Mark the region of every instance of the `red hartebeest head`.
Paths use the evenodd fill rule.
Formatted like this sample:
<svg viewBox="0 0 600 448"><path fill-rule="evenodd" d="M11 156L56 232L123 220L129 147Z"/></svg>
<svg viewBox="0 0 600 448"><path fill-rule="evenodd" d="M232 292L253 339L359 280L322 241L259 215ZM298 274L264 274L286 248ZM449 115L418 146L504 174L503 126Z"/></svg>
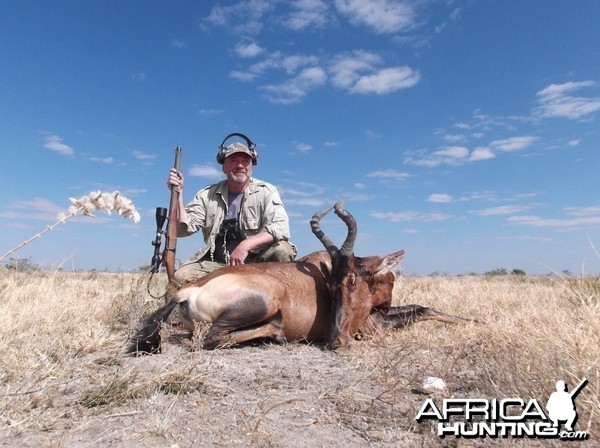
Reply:
<svg viewBox="0 0 600 448"><path fill-rule="evenodd" d="M403 250L388 255L382 258L377 256L360 258L354 255L354 245L357 233L357 223L353 216L343 208L343 200L333 206L315 214L311 221L312 231L322 243L331 257L332 267L328 282L331 301L330 320L327 339L327 343L330 348L335 349L349 345L350 341L367 319L373 308L378 309L385 313L391 305L393 287L395 280L394 269L405 255ZM345 222L348 228L348 235L339 250L320 228L320 221L331 209L335 209L335 213Z"/></svg>

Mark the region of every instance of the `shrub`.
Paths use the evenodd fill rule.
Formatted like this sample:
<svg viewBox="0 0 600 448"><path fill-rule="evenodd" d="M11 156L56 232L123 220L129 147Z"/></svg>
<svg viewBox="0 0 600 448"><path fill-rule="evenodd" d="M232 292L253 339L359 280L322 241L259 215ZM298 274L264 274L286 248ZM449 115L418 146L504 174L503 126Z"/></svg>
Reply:
<svg viewBox="0 0 600 448"><path fill-rule="evenodd" d="M6 269L19 272L34 271L39 269L39 266L32 262L30 258L12 258L11 256L5 265Z"/></svg>

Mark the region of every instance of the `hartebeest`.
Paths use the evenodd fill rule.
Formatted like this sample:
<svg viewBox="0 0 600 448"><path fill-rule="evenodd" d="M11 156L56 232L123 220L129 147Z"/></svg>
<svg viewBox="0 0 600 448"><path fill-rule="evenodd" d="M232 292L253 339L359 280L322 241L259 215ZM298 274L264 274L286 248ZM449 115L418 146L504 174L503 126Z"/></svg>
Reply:
<svg viewBox="0 0 600 448"><path fill-rule="evenodd" d="M129 353L160 353L160 326L178 304L184 327L193 332L195 322L211 324L202 341L203 348L212 349L264 338L279 342L305 340L310 341L326 341L328 347L335 349L347 346L357 333L372 334L379 331L399 328L416 321L430 319L453 323L467 320L415 305L391 307L392 293L395 281L394 270L404 256L403 250L381 257L356 257L353 252L357 229L356 221L343 207L341 201L334 206L315 214L311 221L312 230L327 250L309 254L295 262L250 264L225 267L186 285L177 291L168 303L147 318L143 326L132 339L127 349ZM348 235L339 250L320 228L320 220L332 209L348 226Z"/></svg>

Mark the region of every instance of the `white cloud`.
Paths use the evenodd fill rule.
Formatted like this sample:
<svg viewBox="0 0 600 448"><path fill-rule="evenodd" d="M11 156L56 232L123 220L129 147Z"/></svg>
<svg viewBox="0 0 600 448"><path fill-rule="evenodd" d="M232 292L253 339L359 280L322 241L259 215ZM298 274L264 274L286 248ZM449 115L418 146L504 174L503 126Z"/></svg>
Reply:
<svg viewBox="0 0 600 448"><path fill-rule="evenodd" d="M408 30L414 26L416 21L416 13L411 3L406 1L384 0L336 0L335 5L339 13L347 17L351 23L356 24L366 25L378 34L391 33Z"/></svg>
<svg viewBox="0 0 600 448"><path fill-rule="evenodd" d="M553 228L556 230L571 230L589 227L596 227L600 225L600 215L595 216L589 216L573 218L567 218L563 219L557 218L544 218L536 216L519 216L509 217L507 221L516 225L524 225L537 228L542 227L548 227Z"/></svg>
<svg viewBox="0 0 600 448"><path fill-rule="evenodd" d="M222 172L218 170L212 165L194 165L189 169L188 174L189 176L206 178L215 179L222 177Z"/></svg>
<svg viewBox="0 0 600 448"><path fill-rule="evenodd" d="M380 95L389 93L401 89L412 87L418 83L420 79L420 74L405 66L399 67L385 68L373 74L364 76L359 79L350 90L353 93L362 93L366 94L373 93Z"/></svg>
<svg viewBox="0 0 600 448"><path fill-rule="evenodd" d="M367 174L367 177L373 177L381 179L382 178L391 179L400 181L404 181L412 176L408 173L404 172L400 172L393 169L386 169L384 170L378 170Z"/></svg>
<svg viewBox="0 0 600 448"><path fill-rule="evenodd" d="M90 157L89 159L90 161L102 163L109 164L113 163L114 160L113 157L107 157L103 158L95 157Z"/></svg>
<svg viewBox="0 0 600 448"><path fill-rule="evenodd" d="M282 57L279 62L279 67L283 68L288 74L292 74L296 73L299 68L303 67L312 66L316 66L319 62L319 58L315 56L309 55L292 55L290 56Z"/></svg>
<svg viewBox="0 0 600 448"><path fill-rule="evenodd" d="M540 105L536 110L542 117L560 117L570 119L577 119L596 112L600 111L600 97L593 97L573 96L569 93L585 88L595 86L594 81L581 81L579 82L568 82L561 84L552 84L537 93Z"/></svg>
<svg viewBox="0 0 600 448"><path fill-rule="evenodd" d="M491 141L488 146L479 146L471 151L466 147L462 146L448 146L420 157L406 157L405 163L418 166L435 167L442 165L448 165L452 166L461 165L468 162L475 162L492 159L500 152L512 152L525 149L533 145L539 138L535 136L526 135Z"/></svg>
<svg viewBox="0 0 600 448"><path fill-rule="evenodd" d="M263 22L269 21L295 31L301 31L311 27L322 28L333 20L338 20L331 15L330 8L331 3L327 0L292 0L285 2L270 0L245 0L226 6L218 5L212 8L208 16L202 19L201 28L207 28L211 26L224 27L233 32L246 35L254 35L263 30ZM337 13L355 25L367 27L377 34L394 33L406 31L416 26L418 19L414 5L416 2L405 0L336 0L334 4ZM454 19L455 13L450 18Z"/></svg>
<svg viewBox="0 0 600 448"><path fill-rule="evenodd" d="M43 147L51 150L56 152L61 155L73 155L74 151L71 147L63 143L61 138L56 135L51 135L46 137L46 142Z"/></svg>
<svg viewBox="0 0 600 448"><path fill-rule="evenodd" d="M208 116L222 114L224 110L220 109L210 109L202 108L204 109L199 109L198 113L202 115Z"/></svg>
<svg viewBox="0 0 600 448"><path fill-rule="evenodd" d="M376 53L360 50L334 55L328 61L322 56L296 54L292 55L285 55L280 52L271 53L265 58L243 69L237 69L230 72L229 76L233 79L244 82L253 82L263 77L270 71L278 70L283 71L288 75L287 80L262 86L259 88L271 93L266 97L274 103L289 104L299 102L311 88L325 84L329 80L333 86L343 89L356 94L375 94L380 95L415 86L421 79L419 72L407 66L381 67L384 61L382 57ZM239 54L251 54L246 47L238 46L236 50Z"/></svg>
<svg viewBox="0 0 600 448"><path fill-rule="evenodd" d="M594 81L589 81L573 82L568 82L561 84L552 84L542 90L537 92L537 95L542 98L559 98L564 97L567 93L581 88L594 86Z"/></svg>
<svg viewBox="0 0 600 448"><path fill-rule="evenodd" d="M0 217L9 219L49 221L55 220L59 213L66 210L68 202L63 209L46 198L36 197L30 200L20 200L9 203L7 207L8 211L0 213Z"/></svg>
<svg viewBox="0 0 600 448"><path fill-rule="evenodd" d="M477 161L488 160L494 158L495 156L494 152L489 148L485 147L478 147L473 150L468 160L471 162Z"/></svg>
<svg viewBox="0 0 600 448"><path fill-rule="evenodd" d="M369 201L373 199L373 196L368 194L362 193L351 193L343 196L346 201L353 202L362 202Z"/></svg>
<svg viewBox="0 0 600 448"><path fill-rule="evenodd" d="M474 192L462 197L458 200L467 202L470 201L497 201L498 199L497 193L493 191L483 191L479 192Z"/></svg>
<svg viewBox="0 0 600 448"><path fill-rule="evenodd" d="M593 216L595 215L600 216L600 206L591 206L589 207L568 207L564 209L568 214L576 216Z"/></svg>
<svg viewBox="0 0 600 448"><path fill-rule="evenodd" d="M429 203L430 202L437 203L449 203L453 201L453 197L451 195L445 194L431 194L428 198Z"/></svg>
<svg viewBox="0 0 600 448"><path fill-rule="evenodd" d="M568 146L575 147L573 146L578 146L581 142L581 140L579 139L573 139L567 142Z"/></svg>
<svg viewBox="0 0 600 448"><path fill-rule="evenodd" d="M461 17L461 8L455 8L450 14L448 19L441 24L435 27L435 32L439 34L440 33L444 31L453 21L458 21Z"/></svg>
<svg viewBox="0 0 600 448"><path fill-rule="evenodd" d="M230 30L242 34L255 34L261 31L263 26L261 21L266 14L274 8L273 2L266 0L251 0L247 1L241 1L230 6L224 6L218 5L213 8L208 16L202 22L215 26L227 27Z"/></svg>
<svg viewBox="0 0 600 448"><path fill-rule="evenodd" d="M379 133L371 129L366 129L364 132L365 137L368 139L373 140L377 140L382 138L382 135Z"/></svg>
<svg viewBox="0 0 600 448"><path fill-rule="evenodd" d="M290 199L286 198L284 202L287 205L294 205L307 206L315 208L317 207L321 207L326 204L323 200L315 198L302 198Z"/></svg>
<svg viewBox="0 0 600 448"><path fill-rule="evenodd" d="M332 82L334 86L347 89L352 87L360 78L364 72L372 72L375 66L380 64L382 60L381 56L371 52L359 50L350 53L343 53L336 55L331 59L328 71L332 74Z"/></svg>
<svg viewBox="0 0 600 448"><path fill-rule="evenodd" d="M466 130L470 130L472 127L471 125L467 123L459 122L460 123L456 123L453 125L457 128Z"/></svg>
<svg viewBox="0 0 600 448"><path fill-rule="evenodd" d="M239 57L244 58L251 58L255 57L264 52L264 49L254 42L248 42L246 43L241 43L237 44L234 50Z"/></svg>
<svg viewBox="0 0 600 448"><path fill-rule="evenodd" d="M258 74L245 70L240 71L238 70L234 70L229 73L229 77L236 80L244 82L251 82L255 80L258 76Z"/></svg>
<svg viewBox="0 0 600 448"><path fill-rule="evenodd" d="M521 150L530 146L538 140L538 137L532 136L520 136L510 138L492 141L488 147L477 147L471 151L467 148L463 146L448 146L419 158L409 157L405 158L405 163L418 166L435 167L442 165L448 165L452 166L461 165L468 162L474 162L492 159L496 157L496 152L511 152Z"/></svg>
<svg viewBox="0 0 600 448"><path fill-rule="evenodd" d="M420 74L409 67L404 66L379 69L378 66L382 64L383 60L377 53L358 50L351 53L342 53L335 56L331 59L328 69L331 74L332 84L336 87L346 89L353 93L368 94L372 93L382 95L399 89L412 87L420 81Z"/></svg>
<svg viewBox="0 0 600 448"><path fill-rule="evenodd" d="M463 142L466 140L465 136L461 134L443 134L443 139L448 142L454 143L458 143Z"/></svg>
<svg viewBox="0 0 600 448"><path fill-rule="evenodd" d="M443 149L436 152L435 154L443 157L447 157L451 159L464 159L469 156L469 151L467 148L459 146L453 146L451 147L447 147Z"/></svg>
<svg viewBox="0 0 600 448"><path fill-rule="evenodd" d="M295 183L301 187L310 190L312 196L323 196L325 193L327 189L325 186L318 184L311 183L309 182L299 181Z"/></svg>
<svg viewBox="0 0 600 448"><path fill-rule="evenodd" d="M220 5L216 5L211 11L208 17L207 16L204 20L216 26L226 26L228 19L227 17L230 10L225 8Z"/></svg>
<svg viewBox="0 0 600 448"><path fill-rule="evenodd" d="M312 151L313 147L312 145L300 142L296 144L296 147L300 152L305 153Z"/></svg>
<svg viewBox="0 0 600 448"><path fill-rule="evenodd" d="M138 81L143 82L146 80L147 76L148 75L144 72L138 72L131 75L131 79L134 81Z"/></svg>
<svg viewBox="0 0 600 448"><path fill-rule="evenodd" d="M324 70L318 67L311 67L302 70L297 76L282 83L263 86L262 89L267 92L267 97L272 103L279 104L291 104L299 102L305 97L308 92L321 86L326 82L327 76Z"/></svg>
<svg viewBox="0 0 600 448"><path fill-rule="evenodd" d="M144 151L134 150L132 152L135 158L138 160L146 162L152 161L156 159L156 155L151 154L143 152Z"/></svg>
<svg viewBox="0 0 600 448"><path fill-rule="evenodd" d="M292 188L284 187L279 187L278 190L279 191L281 195L290 196L303 197L307 197L314 196L314 193L312 192L305 191Z"/></svg>
<svg viewBox="0 0 600 448"><path fill-rule="evenodd" d="M481 210L473 211L471 213L481 216L491 216L511 214L518 213L526 210L531 209L531 206L521 205L513 205L509 206L503 206L493 207Z"/></svg>
<svg viewBox="0 0 600 448"><path fill-rule="evenodd" d="M303 55L299 54L286 56L279 52L272 53L267 58L251 65L246 70L237 70L230 72L229 76L234 79L245 82L255 81L265 75L268 71L277 70L282 70L291 77L281 82L259 87L268 93L267 97L272 103L287 104L297 103L302 100L308 91L325 84L328 80L336 87L358 94L387 94L397 90L412 87L420 81L420 74L409 67L403 66L382 68L378 67L383 63L382 57L372 52L358 50L350 53L341 53L334 56L327 63L327 72L321 66L321 61L319 57L312 55Z"/></svg>
<svg viewBox="0 0 600 448"><path fill-rule="evenodd" d="M493 149L504 152L511 152L521 150L526 148L530 146L538 140L538 137L532 136L519 136L505 139L497 140L491 142L490 145Z"/></svg>
<svg viewBox="0 0 600 448"><path fill-rule="evenodd" d="M312 26L321 27L325 25L328 21L327 15L328 11L328 4L323 0L296 0L291 3L291 7L295 10L285 17L283 23L288 28L296 31L300 31Z"/></svg>
<svg viewBox="0 0 600 448"><path fill-rule="evenodd" d="M442 165L449 165L453 166L462 164L468 160L469 152L467 148L460 146L454 146L450 147L445 147L440 150L436 151L431 154L419 159L410 158L410 157L405 160L406 163L418 166L435 167Z"/></svg>
<svg viewBox="0 0 600 448"><path fill-rule="evenodd" d="M393 222L407 222L411 221L428 222L442 221L452 219L452 216L448 214L440 212L423 213L419 212L408 211L404 212L374 212L369 215L377 219L384 219Z"/></svg>
<svg viewBox="0 0 600 448"><path fill-rule="evenodd" d="M175 48L182 49L187 48L188 44L186 42L176 39L172 39L171 42L171 46L173 46Z"/></svg>
<svg viewBox="0 0 600 448"><path fill-rule="evenodd" d="M311 55L292 55L286 56L279 52L271 53L266 59L251 65L246 70L237 70L230 72L229 76L234 79L245 82L254 81L263 76L268 70L282 70L289 75L295 75L301 68L309 67L318 68L319 58Z"/></svg>

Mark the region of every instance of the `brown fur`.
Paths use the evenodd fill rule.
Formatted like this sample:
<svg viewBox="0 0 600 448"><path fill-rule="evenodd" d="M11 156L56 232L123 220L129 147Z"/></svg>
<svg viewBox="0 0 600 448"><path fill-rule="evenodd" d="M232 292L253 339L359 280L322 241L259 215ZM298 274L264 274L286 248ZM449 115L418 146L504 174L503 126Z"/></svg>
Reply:
<svg viewBox="0 0 600 448"><path fill-rule="evenodd" d="M339 204L316 214L311 221L312 230L327 250L310 254L294 262L249 264L224 267L184 286L175 293L167 305L151 315L131 341L128 349L129 353L160 352L160 323L165 321L175 304L179 304L184 326L192 332L196 322L211 324L203 339L203 348L210 349L234 345L257 339L272 339L279 342L304 340L314 342L326 341L329 348L335 349L347 346L357 333L367 334L400 327L417 320L448 316L421 306L430 312L403 313L399 308L390 308L395 280L394 270L404 256L404 251L395 252L384 257L355 257L353 251L356 229L354 218ZM339 250L320 229L319 220L334 207L337 215L348 225L348 236Z"/></svg>

